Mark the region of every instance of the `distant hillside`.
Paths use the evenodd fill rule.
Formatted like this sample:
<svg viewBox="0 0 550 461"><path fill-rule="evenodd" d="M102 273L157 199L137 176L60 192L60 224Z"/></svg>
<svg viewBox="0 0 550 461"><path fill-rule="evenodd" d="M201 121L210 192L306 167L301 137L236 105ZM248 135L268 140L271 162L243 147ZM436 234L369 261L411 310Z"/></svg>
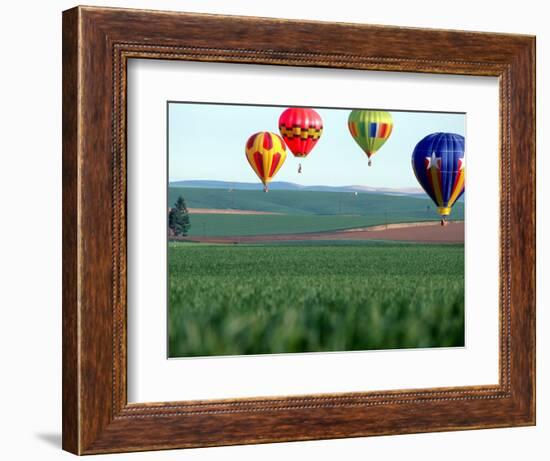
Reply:
<svg viewBox="0 0 550 461"><path fill-rule="evenodd" d="M272 233L310 232L343 229L389 223L439 220L436 208L429 199L376 193L334 192L303 190L272 190L268 193L258 190L223 189L190 187L170 187L168 193L168 203L173 204L180 195L185 199L188 207L193 208L228 209L247 210L281 213L280 215L257 215L191 214L191 235L248 235ZM461 201L453 207L452 220L464 220L464 205Z"/></svg>
<svg viewBox="0 0 550 461"><path fill-rule="evenodd" d="M374 192L383 194L400 195L423 196L424 192L419 188L380 188L356 185L344 186L335 186L317 185L307 186L289 182L276 181L269 184L270 190L280 190L330 192ZM263 186L258 182L252 183L206 180L185 180L170 182L169 187L205 188L212 189L255 190L262 190Z"/></svg>

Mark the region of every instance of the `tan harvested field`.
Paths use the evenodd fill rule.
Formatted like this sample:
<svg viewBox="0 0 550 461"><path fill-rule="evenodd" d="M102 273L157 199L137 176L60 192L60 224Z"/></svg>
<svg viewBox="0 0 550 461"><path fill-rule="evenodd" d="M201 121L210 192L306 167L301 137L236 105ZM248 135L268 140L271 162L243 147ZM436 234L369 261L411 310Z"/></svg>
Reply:
<svg viewBox="0 0 550 461"><path fill-rule="evenodd" d="M188 212L191 214L220 214L243 215L278 215L282 213L248 210L226 209L202 208L188 208Z"/></svg>
<svg viewBox="0 0 550 461"><path fill-rule="evenodd" d="M331 240L378 240L429 243L443 243L447 244L464 243L464 222L450 222L445 226L441 226L439 222L422 223L408 223L372 226L373 227L330 232L325 232L247 236L185 237L177 240L210 243L258 243L269 242Z"/></svg>

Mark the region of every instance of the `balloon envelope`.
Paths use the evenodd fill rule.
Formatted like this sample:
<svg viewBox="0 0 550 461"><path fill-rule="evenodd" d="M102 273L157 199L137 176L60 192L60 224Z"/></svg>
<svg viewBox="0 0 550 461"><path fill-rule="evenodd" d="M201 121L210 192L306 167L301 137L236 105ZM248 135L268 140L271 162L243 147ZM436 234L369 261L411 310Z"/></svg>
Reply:
<svg viewBox="0 0 550 461"><path fill-rule="evenodd" d="M450 214L453 204L458 200L465 190L465 180L464 137L458 134L450 133L433 133L423 138L416 146L412 155L412 167L418 181L422 187L437 206L439 214L444 217Z"/></svg>
<svg viewBox="0 0 550 461"><path fill-rule="evenodd" d="M306 157L316 145L320 138L323 130L323 123L321 117L315 110L308 108L288 108L280 115L279 122L279 130L286 144L295 157Z"/></svg>
<svg viewBox="0 0 550 461"><path fill-rule="evenodd" d="M370 158L381 148L391 135L393 128L393 120L391 114L385 111L359 110L353 110L350 114L348 120L348 128L353 138L365 153L369 159L370 166Z"/></svg>
<svg viewBox="0 0 550 461"><path fill-rule="evenodd" d="M283 164L286 158L286 148L283 140L276 134L269 132L257 132L248 138L245 148L246 157L250 165L258 177L264 185L267 192L267 185L279 170Z"/></svg>

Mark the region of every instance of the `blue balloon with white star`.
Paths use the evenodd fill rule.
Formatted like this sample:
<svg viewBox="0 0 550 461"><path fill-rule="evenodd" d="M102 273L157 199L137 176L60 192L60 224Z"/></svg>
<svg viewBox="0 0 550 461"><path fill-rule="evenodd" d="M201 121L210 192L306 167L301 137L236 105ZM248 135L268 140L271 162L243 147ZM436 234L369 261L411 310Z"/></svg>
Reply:
<svg viewBox="0 0 550 461"><path fill-rule="evenodd" d="M464 156L465 138L459 134L438 132L428 135L418 142L412 154L412 168L420 185L437 206L439 213L443 220L450 215L453 204L463 195L465 188L465 161Z"/></svg>

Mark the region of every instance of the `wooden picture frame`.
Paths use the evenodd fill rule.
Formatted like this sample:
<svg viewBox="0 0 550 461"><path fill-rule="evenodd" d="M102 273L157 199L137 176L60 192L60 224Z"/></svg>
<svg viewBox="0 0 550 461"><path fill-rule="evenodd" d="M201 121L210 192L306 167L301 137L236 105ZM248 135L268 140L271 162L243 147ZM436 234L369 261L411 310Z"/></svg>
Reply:
<svg viewBox="0 0 550 461"><path fill-rule="evenodd" d="M87 7L76 7L63 13L63 449L76 454L85 454L348 437L535 425L535 38L530 36L348 24ZM126 390L126 111L126 63L132 58L226 62L465 75L497 76L500 83L500 314L499 385L285 397L128 404ZM271 38L282 35L292 38L276 44Z"/></svg>

